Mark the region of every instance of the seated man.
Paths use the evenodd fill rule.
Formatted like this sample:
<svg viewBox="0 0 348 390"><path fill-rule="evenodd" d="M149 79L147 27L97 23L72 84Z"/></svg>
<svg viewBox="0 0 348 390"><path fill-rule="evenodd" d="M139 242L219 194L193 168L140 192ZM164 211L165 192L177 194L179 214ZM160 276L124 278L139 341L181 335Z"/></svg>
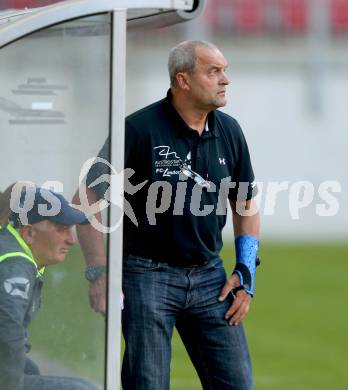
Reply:
<svg viewBox="0 0 348 390"><path fill-rule="evenodd" d="M3 210L8 206L9 216L7 221L1 221L0 232L0 390L96 390L95 386L83 379L46 376L41 376L37 365L27 358L26 354L30 348L28 341L28 327L40 306L40 297L43 280L44 267L64 261L69 247L75 243L75 239L72 233L72 226L76 224L83 224L88 222L86 214L71 206L63 196L48 190L32 186L23 188L19 185L17 212L9 210L9 203L1 205ZM12 191L11 209L14 209L16 187ZM30 203L31 208L26 211L22 206ZM30 198L30 202L25 201Z"/></svg>

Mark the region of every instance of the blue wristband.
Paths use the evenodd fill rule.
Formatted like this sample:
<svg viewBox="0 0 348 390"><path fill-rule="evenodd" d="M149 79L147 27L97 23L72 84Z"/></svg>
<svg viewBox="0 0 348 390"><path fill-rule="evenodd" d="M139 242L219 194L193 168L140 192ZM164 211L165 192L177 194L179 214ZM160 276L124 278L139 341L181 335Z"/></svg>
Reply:
<svg viewBox="0 0 348 390"><path fill-rule="evenodd" d="M246 235L236 237L235 241L236 261L237 261L235 269L233 273L235 273L239 275L241 285L243 285L246 292L253 296L254 295L255 279L256 268L258 260L257 255L259 247L259 242L254 236Z"/></svg>

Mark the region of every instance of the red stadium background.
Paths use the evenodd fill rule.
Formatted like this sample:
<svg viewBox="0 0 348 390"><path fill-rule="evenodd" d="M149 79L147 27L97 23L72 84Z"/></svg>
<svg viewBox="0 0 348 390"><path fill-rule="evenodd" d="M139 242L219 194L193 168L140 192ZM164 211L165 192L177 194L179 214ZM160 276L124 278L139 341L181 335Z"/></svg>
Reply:
<svg viewBox="0 0 348 390"><path fill-rule="evenodd" d="M308 14L307 9L309 0L216 0L212 1L208 1L207 11L205 15L207 26L213 31L221 31L223 32L234 31L245 33L280 32L291 33L301 33L306 31L308 20ZM348 32L348 0L328 0L330 3L330 12L331 30L334 32ZM14 8L21 9L28 7L39 7L57 2L59 0L1 0L0 9Z"/></svg>

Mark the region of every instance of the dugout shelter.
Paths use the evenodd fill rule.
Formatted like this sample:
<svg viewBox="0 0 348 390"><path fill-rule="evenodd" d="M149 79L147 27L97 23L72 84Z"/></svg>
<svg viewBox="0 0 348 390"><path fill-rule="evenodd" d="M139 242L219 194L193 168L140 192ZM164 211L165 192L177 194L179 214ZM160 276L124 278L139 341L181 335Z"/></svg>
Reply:
<svg viewBox="0 0 348 390"><path fill-rule="evenodd" d="M104 140L110 135L112 152L109 161L119 172L123 166L125 105L126 87L126 31L151 29L191 20L201 14L205 5L205 0L67 0L46 7L18 10L7 10L0 12L0 130L1 134L0 151L2 162L0 185L2 190L17 180L31 181L41 186L47 186L71 198L78 185L83 164L97 153ZM102 385L109 390L120 389L120 374L121 312L119 297L121 289L122 228L111 229L107 237L109 277L109 296L105 346L105 374ZM74 297L74 286L65 286L64 281L75 271L71 269L63 275L53 274L51 284L58 291L71 288L72 309L65 301L64 310L78 313L78 297ZM109 202L106 212L109 226L118 226L122 212L120 205ZM78 318L63 325L56 324L54 332L64 334L66 326L88 326L88 320ZM116 189L111 180L111 200L120 188ZM79 276L71 276L74 284L78 283ZM99 338L97 334L91 334L91 344L94 338ZM88 350L83 358L88 363ZM123 186L123 181L117 181L118 185Z"/></svg>

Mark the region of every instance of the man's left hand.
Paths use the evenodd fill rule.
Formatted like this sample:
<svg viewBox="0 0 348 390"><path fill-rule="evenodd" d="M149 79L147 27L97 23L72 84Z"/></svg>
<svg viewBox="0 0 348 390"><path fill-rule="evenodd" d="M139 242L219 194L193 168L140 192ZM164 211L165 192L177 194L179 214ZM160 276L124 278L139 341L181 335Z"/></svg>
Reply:
<svg viewBox="0 0 348 390"><path fill-rule="evenodd" d="M239 290L236 294L232 304L229 309L225 314L225 318L229 323L231 325L237 326L246 316L249 311L250 304L252 297L244 290ZM220 294L219 301L224 301L228 295L232 290L240 285L239 275L233 274L226 282Z"/></svg>

